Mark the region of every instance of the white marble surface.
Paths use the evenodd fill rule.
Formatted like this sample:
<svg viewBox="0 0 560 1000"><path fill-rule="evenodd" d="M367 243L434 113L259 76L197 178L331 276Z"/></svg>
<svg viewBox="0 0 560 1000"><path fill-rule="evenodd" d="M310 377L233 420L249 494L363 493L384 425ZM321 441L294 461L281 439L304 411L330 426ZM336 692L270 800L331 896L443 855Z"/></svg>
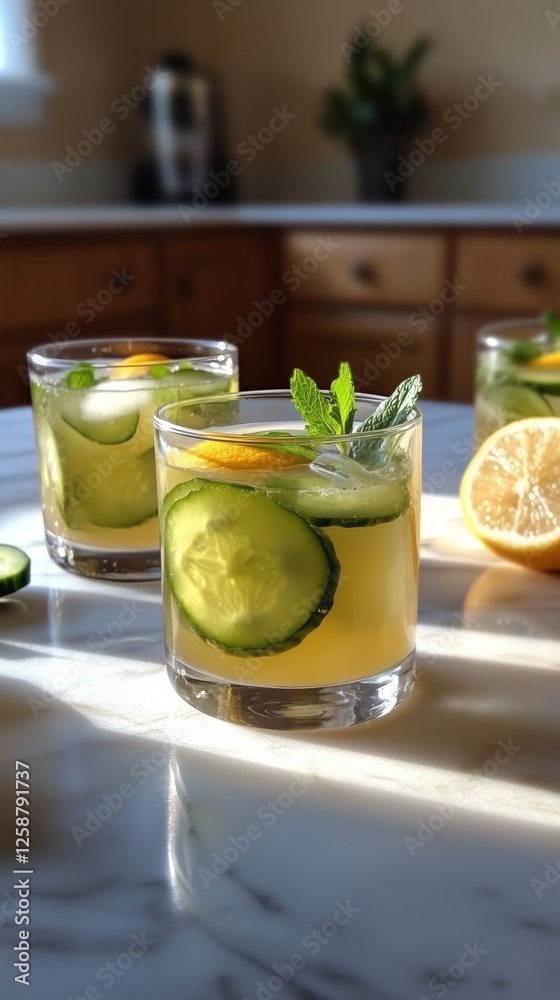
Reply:
<svg viewBox="0 0 560 1000"><path fill-rule="evenodd" d="M502 227L516 231L512 217L515 213L522 216L527 206L523 203L500 204L407 202L400 204L244 204L228 207L207 207L186 221L178 206L137 206L125 204L41 207L0 208L0 231L6 238L15 233L106 229L193 228L211 226L243 226L266 227L284 226L357 227L438 227L445 228L462 227ZM530 231L543 227L560 227L560 206L553 204L530 223Z"/></svg>
<svg viewBox="0 0 560 1000"><path fill-rule="evenodd" d="M420 677L411 698L390 717L347 732L293 737L248 731L201 716L177 699L164 672L159 594L155 585L125 585L79 580L50 563L43 547L29 411L0 412L0 539L25 547L33 561L33 585L0 607L0 981L2 998L150 1000L266 1000L277 993L285 1000L414 1000L455 995L462 1000L556 1000L560 983L560 579L507 566L478 546L463 528L455 493L470 435L470 408L426 403L425 470L419 645ZM32 767L31 987L13 983L16 934L14 896L14 759L25 761ZM130 624L119 627L118 616L126 605Z"/></svg>

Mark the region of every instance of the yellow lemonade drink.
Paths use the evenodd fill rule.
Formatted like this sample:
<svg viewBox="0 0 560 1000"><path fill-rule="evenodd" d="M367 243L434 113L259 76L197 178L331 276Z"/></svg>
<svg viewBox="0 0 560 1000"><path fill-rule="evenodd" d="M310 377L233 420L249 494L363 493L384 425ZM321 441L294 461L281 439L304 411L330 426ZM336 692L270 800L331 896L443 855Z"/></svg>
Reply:
<svg viewBox="0 0 560 1000"><path fill-rule="evenodd" d="M309 591L297 597L311 609L317 603L322 621L309 632L305 622L298 642L288 614L280 624L288 634L283 638L268 632L268 640L280 640L268 651L235 653L222 650L192 626L174 596L167 575L163 584L167 645L179 659L213 676L264 685L320 685L340 683L384 672L414 651L417 608L418 548L417 506L410 494L415 489L410 472L396 471L393 479L372 474L370 483L333 490L304 466L292 466L284 471L263 469L257 475L236 473L234 489L242 484L294 511L313 509L313 494L317 495L319 510L330 503L334 510L339 499L349 515L355 510L357 526L337 526L327 518L310 516L309 527L330 542L329 550L338 564L338 581L330 608L320 606L324 595ZM254 553L245 549L245 538L235 538L236 496L234 491L223 495L223 511L218 512L218 522L205 539L194 537L195 557L190 566L201 574L201 584L217 609L230 603L232 615L261 617L266 626L267 597L281 585L274 565L257 580ZM160 491L164 499L178 482L198 488L202 483L232 485L226 471L198 470L196 478L187 470L159 463ZM219 556L223 544L237 544L236 577L227 574L227 565ZM232 543L219 535L232 533ZM188 454L178 456L188 464ZM351 525L351 515L342 520ZM266 451L259 456L266 463Z"/></svg>
<svg viewBox="0 0 560 1000"><path fill-rule="evenodd" d="M159 558L159 537L153 429L153 412L165 402L237 390L237 374L233 367L170 360L169 356L145 353L96 365L80 362L67 372L31 374L31 386L44 519L48 547L57 562L92 575L143 577L140 563L121 574L123 554L136 557L149 553L149 576L156 575ZM84 566L89 555L92 560L90 574Z"/></svg>
<svg viewBox="0 0 560 1000"><path fill-rule="evenodd" d="M352 457L352 442L343 450L334 442L310 444L303 422L236 425L231 440L195 432L182 443L176 430L166 435L156 415L159 438L157 469L162 541L165 638L171 678L177 690L204 711L247 724L268 724L251 720L235 701L246 702L258 688L260 700L283 689L284 722L290 689L298 702L305 691L322 691L389 677L394 670L413 668L418 594L419 420L401 430L393 445L377 439L375 461L363 463ZM200 684L206 697L212 682L230 691L220 711L200 703ZM267 447L265 435L274 434L274 444Z"/></svg>

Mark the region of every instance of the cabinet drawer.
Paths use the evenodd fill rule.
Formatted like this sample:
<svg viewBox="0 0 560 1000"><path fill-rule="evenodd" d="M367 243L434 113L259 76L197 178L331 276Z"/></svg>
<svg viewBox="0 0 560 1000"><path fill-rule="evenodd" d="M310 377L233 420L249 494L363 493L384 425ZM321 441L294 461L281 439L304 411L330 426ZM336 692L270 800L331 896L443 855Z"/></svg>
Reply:
<svg viewBox="0 0 560 1000"><path fill-rule="evenodd" d="M157 300L155 249L148 240L116 240L63 241L50 245L42 241L11 247L6 243L0 253L0 293L2 297L2 309L0 313L0 329L36 326L47 333L56 323L61 330L66 323L74 321L82 330L95 319L98 324L110 325L115 318L155 309Z"/></svg>
<svg viewBox="0 0 560 1000"><path fill-rule="evenodd" d="M326 389L337 374L340 362L345 359L350 363L357 390L374 394L387 395L405 378L418 373L422 375L424 387L423 398L437 398L439 389L438 362L441 337L441 326L437 320L422 335L410 328L407 314L389 313L350 309L291 309L286 332L287 340L286 368L291 372L294 367L300 367Z"/></svg>
<svg viewBox="0 0 560 1000"><path fill-rule="evenodd" d="M439 295L444 275L446 242L443 236L427 234L361 234L336 231L330 234L315 232L295 232L286 237L284 248L284 269L300 277L299 287L293 289L292 295L301 300L364 304L390 304L418 306ZM296 285L295 279L287 283L289 288Z"/></svg>
<svg viewBox="0 0 560 1000"><path fill-rule="evenodd" d="M532 236L524 235L475 235L462 237L459 241L457 271L459 279L467 288L461 297L459 306L500 311L505 317L515 312L538 313L545 308L560 309L560 240L558 236L550 235Z"/></svg>

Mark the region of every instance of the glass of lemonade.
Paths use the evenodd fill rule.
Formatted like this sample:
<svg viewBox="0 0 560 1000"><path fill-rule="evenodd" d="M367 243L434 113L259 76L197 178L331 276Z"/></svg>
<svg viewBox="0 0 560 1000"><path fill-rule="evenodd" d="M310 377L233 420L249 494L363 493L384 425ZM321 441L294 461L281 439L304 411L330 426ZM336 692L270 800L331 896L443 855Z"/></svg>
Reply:
<svg viewBox="0 0 560 1000"><path fill-rule="evenodd" d="M29 352L28 359L47 548L54 561L64 568L86 576L107 579L145 580L159 578L161 573L152 415L164 402L236 391L238 387L237 348L225 342L198 340L101 340L44 345Z"/></svg>
<svg viewBox="0 0 560 1000"><path fill-rule="evenodd" d="M511 422L529 417L560 416L560 348L557 340L539 319L521 319L501 322L484 327L479 333L475 396L475 440L477 447L493 432Z"/></svg>
<svg viewBox="0 0 560 1000"><path fill-rule="evenodd" d="M421 415L417 409L408 421L388 429L321 438L309 437L288 391L245 393L162 406L154 416L163 562L162 568L167 667L174 688L187 702L214 717L249 726L289 730L348 726L388 713L409 693L414 680L421 455ZM376 409L382 398L358 394L354 429Z"/></svg>

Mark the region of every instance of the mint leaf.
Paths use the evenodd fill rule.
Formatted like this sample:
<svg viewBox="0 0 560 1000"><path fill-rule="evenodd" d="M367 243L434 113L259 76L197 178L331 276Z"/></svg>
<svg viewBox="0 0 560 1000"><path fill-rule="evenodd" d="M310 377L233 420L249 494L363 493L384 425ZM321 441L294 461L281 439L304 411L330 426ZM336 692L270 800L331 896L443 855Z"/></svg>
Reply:
<svg viewBox="0 0 560 1000"><path fill-rule="evenodd" d="M71 389L86 389L92 387L96 382L94 366L85 362L79 364L64 377L61 381L62 384Z"/></svg>
<svg viewBox="0 0 560 1000"><path fill-rule="evenodd" d="M546 310L543 314L541 318L542 323L546 326L548 330L560 344L560 315L550 310Z"/></svg>
<svg viewBox="0 0 560 1000"><path fill-rule="evenodd" d="M359 433L385 429L397 424L404 423L415 406L422 389L422 380L418 374L403 381L394 391L390 397L382 402L373 413L361 425L358 429Z"/></svg>
<svg viewBox="0 0 560 1000"><path fill-rule="evenodd" d="M332 413L330 404L325 396L321 393L313 379L309 378L299 369L295 369L290 382L290 387L294 404L306 423L306 433L311 436L329 436L341 434L339 418Z"/></svg>
<svg viewBox="0 0 560 1000"><path fill-rule="evenodd" d="M152 365L150 373L152 377L156 379L163 378L171 374L170 368L166 365L162 363Z"/></svg>
<svg viewBox="0 0 560 1000"><path fill-rule="evenodd" d="M519 364L524 364L544 354L546 350L543 346L532 340L520 340L508 347L502 349L502 355L512 362Z"/></svg>
<svg viewBox="0 0 560 1000"><path fill-rule="evenodd" d="M415 406L422 389L422 380L418 374L403 381L395 390L390 397L382 402L373 413L358 427L358 433L363 433L387 429L392 426L405 423ZM357 440L353 442L350 451L350 458L363 463L369 461L373 458L382 459L387 441L381 439L361 442Z"/></svg>
<svg viewBox="0 0 560 1000"><path fill-rule="evenodd" d="M355 393L350 366L347 362L341 362L339 369L339 375L331 384L331 391L330 410L333 418L337 421L341 434L348 434L352 432L356 408Z"/></svg>

